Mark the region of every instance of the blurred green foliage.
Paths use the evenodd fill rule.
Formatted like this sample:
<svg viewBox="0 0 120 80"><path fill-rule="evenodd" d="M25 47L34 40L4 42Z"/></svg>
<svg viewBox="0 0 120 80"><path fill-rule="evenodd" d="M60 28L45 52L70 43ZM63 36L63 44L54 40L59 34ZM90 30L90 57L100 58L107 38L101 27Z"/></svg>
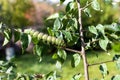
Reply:
<svg viewBox="0 0 120 80"><path fill-rule="evenodd" d="M116 42L112 44L112 49L117 52L119 52L120 50L120 43L118 42Z"/></svg>
<svg viewBox="0 0 120 80"><path fill-rule="evenodd" d="M120 15L118 15L119 13L119 9L114 7L113 7L112 3L105 2L105 0L98 0L100 4L101 10L102 11L95 11L91 8L89 6L91 17L90 16L88 20L88 15L87 17L84 13L82 17L83 22L83 26L87 27L88 26L92 25L94 22L94 25L97 25L98 23L103 24L110 24L114 22L118 22L119 17ZM88 0L82 0L81 3L82 6L84 7L84 6Z"/></svg>
<svg viewBox="0 0 120 80"><path fill-rule="evenodd" d="M88 26L94 25L92 24L97 25L98 23L103 24L110 24L114 22L118 22L120 14L119 16L119 8L115 8L112 3L105 2L105 0L98 0L100 4L100 9L102 10L98 11L94 11L91 6L90 8L89 6L89 9L90 13L89 11L90 15L88 19L88 17L83 11L82 16L83 25L86 29ZM48 27L52 27L54 20L50 20L49 22L48 19L45 23L46 26ZM81 2L81 6L84 7L86 7L84 5L86 4L88 0L82 0ZM61 16L65 14L68 14L63 11L65 10L61 10L60 12L59 10L59 13ZM88 2L89 4L91 0ZM66 9L65 7L64 9Z"/></svg>
<svg viewBox="0 0 120 80"><path fill-rule="evenodd" d="M31 0L0 0L0 22L2 22L9 26L22 27L24 27L29 24L29 22L25 17L26 11L30 9L32 6L31 2L29 1Z"/></svg>

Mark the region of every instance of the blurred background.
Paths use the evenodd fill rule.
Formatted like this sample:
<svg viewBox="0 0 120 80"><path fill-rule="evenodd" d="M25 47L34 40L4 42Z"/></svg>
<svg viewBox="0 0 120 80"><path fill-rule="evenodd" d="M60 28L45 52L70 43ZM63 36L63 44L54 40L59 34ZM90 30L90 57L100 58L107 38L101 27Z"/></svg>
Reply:
<svg viewBox="0 0 120 80"><path fill-rule="evenodd" d="M10 27L17 28L23 28L21 29L28 28L32 28L43 32L47 32L47 27L52 27L53 23L54 22L48 21L46 21L46 18L52 14L56 13L57 12L65 13L65 7L68 2L73 1L71 0L67 0L61 5L59 4L59 0L0 0L0 22L1 22ZM39 57L35 56L37 55L29 54L33 52L31 52L31 46L33 46L31 43L31 45L27 50L26 54L23 55L19 54L19 55L17 54L21 52L21 48L19 43L9 43L10 46L14 47L15 51L15 54L18 55L18 59L17 57L14 61L18 66L18 68L17 70L22 73L27 73L31 74L33 73L37 73L42 72L40 73L45 73L49 71L48 66L50 66L50 70L56 69L55 68L53 64L55 62L54 60L52 61L48 59L49 57L51 60L51 55L47 56L48 57L46 62L43 59L43 63L39 63ZM91 10L92 17L89 18L89 21L87 16L83 14L82 18L83 22L83 26L96 25L99 23L104 24L110 24L114 22L118 22L116 23L120 24L120 0L113 0L112 4L103 2L104 0L99 0L101 7L101 12L96 12L98 11ZM72 68L67 66L69 65L70 67L70 63L69 58L68 60L64 66L63 70L65 70L62 75L63 75L63 78L60 80L64 80L64 78L68 77L72 77L70 76L76 73L74 72L79 72L79 67L70 71L68 71ZM5 57L5 50L7 47L8 46L2 47L2 45L4 38L0 33L0 59L4 59ZM84 6L85 5L87 0L81 0L82 2L82 6ZM94 59L91 57L93 56L87 55L89 56L89 60L92 59L90 62L94 62ZM95 75L99 77L102 77L97 75L96 74L91 74L91 77L93 77L93 75ZM117 48L120 48L120 43L118 44L117 42ZM112 65L111 68L115 68L113 64L109 64ZM96 52L88 52L91 53L95 53L94 55L98 53ZM113 71L113 75L115 72L119 72L117 71ZM94 67L91 71L92 72L94 71ZM60 70L59 73L62 73ZM69 76L66 74L70 74ZM102 56L101 59L103 60ZM46 57L45 55L44 57ZM70 55L69 57L71 57ZM43 68L44 66L44 70ZM83 71L82 69L81 71ZM107 59L107 56L106 57ZM99 59L98 60L99 62ZM23 70L24 69L26 70Z"/></svg>

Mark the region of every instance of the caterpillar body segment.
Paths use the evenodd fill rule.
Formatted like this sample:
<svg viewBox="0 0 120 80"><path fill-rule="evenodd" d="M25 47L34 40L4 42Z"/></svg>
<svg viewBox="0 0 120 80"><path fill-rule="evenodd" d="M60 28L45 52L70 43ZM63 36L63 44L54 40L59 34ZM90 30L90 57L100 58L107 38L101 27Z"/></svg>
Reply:
<svg viewBox="0 0 120 80"><path fill-rule="evenodd" d="M39 33L38 36L38 40L42 39L42 37L44 34L43 33Z"/></svg>
<svg viewBox="0 0 120 80"><path fill-rule="evenodd" d="M65 44L64 40L51 36L48 35L34 30L32 29L27 29L23 32L29 34L30 36L38 39L38 40L42 40L42 41L47 43L50 44L48 43L54 44L60 46L65 46Z"/></svg>
<svg viewBox="0 0 120 80"><path fill-rule="evenodd" d="M39 31L38 33L37 31L33 33L33 37L37 37L39 33Z"/></svg>

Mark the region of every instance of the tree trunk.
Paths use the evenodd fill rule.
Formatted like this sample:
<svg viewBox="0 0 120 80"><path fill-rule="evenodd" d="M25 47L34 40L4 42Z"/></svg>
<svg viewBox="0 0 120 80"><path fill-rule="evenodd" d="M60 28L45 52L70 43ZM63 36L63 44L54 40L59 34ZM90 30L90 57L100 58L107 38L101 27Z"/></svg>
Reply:
<svg viewBox="0 0 120 80"><path fill-rule="evenodd" d="M82 9L80 4L80 0L77 0L78 10L79 17L78 20L80 28L79 29L80 36L81 44L81 52L84 66L84 72L85 80L89 80L88 66L86 55L85 50L85 44L84 40L83 29L81 15L82 15L81 12L82 10L80 9Z"/></svg>

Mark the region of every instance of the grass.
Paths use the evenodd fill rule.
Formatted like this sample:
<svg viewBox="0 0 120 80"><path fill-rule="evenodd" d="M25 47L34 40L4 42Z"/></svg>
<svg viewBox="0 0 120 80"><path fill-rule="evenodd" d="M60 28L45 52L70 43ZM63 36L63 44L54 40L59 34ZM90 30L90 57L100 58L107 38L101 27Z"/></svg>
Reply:
<svg viewBox="0 0 120 80"><path fill-rule="evenodd" d="M45 74L51 71L56 70L58 75L60 75L59 79L57 80L71 80L71 79L74 74L81 73L83 75L81 79L82 80L84 80L84 72L83 68L82 59L80 65L75 68L72 68L71 66L71 62L70 60L72 56L71 53L67 58L67 59L63 65L62 70L57 70L55 66L55 60L51 60L51 56L53 55L48 55L43 57L43 61L41 62L39 62L39 57L35 56L37 55L30 54L26 54L22 56L21 56L14 61L17 64L18 68L17 66L17 71L21 73L33 74L38 73ZM89 51L91 52L87 52L87 57L88 61L90 64L103 61L110 60L112 59L115 54L120 54L112 51L110 51L110 55L109 55L104 52L100 51L95 52L93 51ZM93 79L98 78L98 80L99 80L103 77L102 76L99 70L99 65L94 65L96 66L90 66L89 68L90 80L95 80ZM116 64L112 62L108 63L107 62L107 66L109 71L109 75L105 77L105 80L111 80L111 78L113 75L120 74L120 71L116 68Z"/></svg>

